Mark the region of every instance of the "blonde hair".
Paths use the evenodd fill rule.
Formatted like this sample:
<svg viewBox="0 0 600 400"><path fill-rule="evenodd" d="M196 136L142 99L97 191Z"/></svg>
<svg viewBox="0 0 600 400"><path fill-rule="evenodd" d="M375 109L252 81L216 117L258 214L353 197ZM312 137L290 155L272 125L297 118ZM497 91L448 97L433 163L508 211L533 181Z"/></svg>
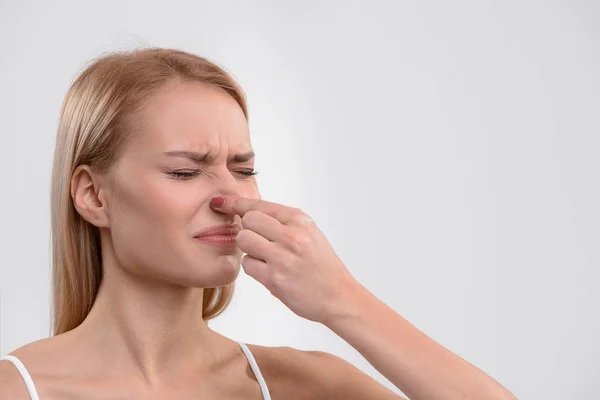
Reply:
<svg viewBox="0 0 600 400"><path fill-rule="evenodd" d="M85 164L100 172L108 170L116 159L120 145L133 131L132 127L136 125L135 116L143 107L145 101L162 86L171 81L199 81L220 87L235 99L248 119L246 96L232 76L222 68L205 58L176 49L147 48L109 53L96 59L80 73L67 92L62 106L56 139L52 174L51 197L52 295L52 333L56 335L66 332L78 326L87 316L95 300L102 278L102 266L99 229L82 218L75 208L70 193L70 184L73 171L77 166ZM233 294L234 283L221 287L204 289L202 316L205 321L217 316L229 305Z"/></svg>

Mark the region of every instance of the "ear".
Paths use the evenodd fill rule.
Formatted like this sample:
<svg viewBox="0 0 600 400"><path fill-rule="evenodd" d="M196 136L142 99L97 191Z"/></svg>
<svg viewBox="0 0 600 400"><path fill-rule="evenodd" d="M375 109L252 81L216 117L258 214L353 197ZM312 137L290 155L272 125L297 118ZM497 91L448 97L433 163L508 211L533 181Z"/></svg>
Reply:
<svg viewBox="0 0 600 400"><path fill-rule="evenodd" d="M107 210L107 205L103 193L103 189L100 184L102 181L98 175L87 165L79 165L74 171L71 178L70 187L70 193L73 200L74 206L79 213L85 220L98 227L109 227L110 225Z"/></svg>

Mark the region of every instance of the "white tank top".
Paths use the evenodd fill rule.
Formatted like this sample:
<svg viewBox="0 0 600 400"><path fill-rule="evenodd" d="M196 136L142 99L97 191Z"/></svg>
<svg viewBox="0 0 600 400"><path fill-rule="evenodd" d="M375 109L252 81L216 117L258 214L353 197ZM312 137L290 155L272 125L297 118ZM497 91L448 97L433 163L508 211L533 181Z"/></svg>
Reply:
<svg viewBox="0 0 600 400"><path fill-rule="evenodd" d="M31 399L32 400L40 400L31 377L24 365L18 358L12 355L7 355L0 358L0 360L6 360L12 362L18 370L24 381ZM248 347L245 343L238 342L250 364L251 367L258 381L264 400L271 400L270 394L266 383L253 355Z"/></svg>

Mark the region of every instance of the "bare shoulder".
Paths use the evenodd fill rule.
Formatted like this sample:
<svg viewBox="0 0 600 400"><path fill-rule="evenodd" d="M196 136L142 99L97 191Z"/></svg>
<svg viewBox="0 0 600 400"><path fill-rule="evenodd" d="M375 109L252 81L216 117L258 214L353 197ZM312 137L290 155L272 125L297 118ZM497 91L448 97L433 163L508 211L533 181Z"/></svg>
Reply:
<svg viewBox="0 0 600 400"><path fill-rule="evenodd" d="M9 360L2 360L0 363L0 400L7 400L11 399L18 400L22 399L25 400L30 399L24 382L15 366Z"/></svg>
<svg viewBox="0 0 600 400"><path fill-rule="evenodd" d="M17 368L11 361L3 360L0 363L0 400L6 400L10 399L19 400L29 400L30 398L25 382L22 377ZM8 354L14 356L25 365L28 372L31 373L32 366L35 366L37 358L44 357L50 349L51 340L49 338L36 341L23 346Z"/></svg>
<svg viewBox="0 0 600 400"><path fill-rule="evenodd" d="M367 398L375 400L406 400L374 379L364 372L342 358L330 353L322 351L302 350L289 347L269 347L254 345L249 345L263 374L273 398L302 399L329 399L362 400Z"/></svg>

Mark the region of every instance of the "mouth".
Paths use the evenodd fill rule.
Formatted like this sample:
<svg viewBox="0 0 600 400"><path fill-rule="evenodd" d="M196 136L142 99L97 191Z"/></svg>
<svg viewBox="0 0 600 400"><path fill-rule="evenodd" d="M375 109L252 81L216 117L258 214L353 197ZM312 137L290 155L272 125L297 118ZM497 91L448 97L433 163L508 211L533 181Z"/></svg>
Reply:
<svg viewBox="0 0 600 400"><path fill-rule="evenodd" d="M194 239L203 243L219 247L237 247L236 239L236 235L226 235L220 234L222 235L208 235L196 237Z"/></svg>
<svg viewBox="0 0 600 400"><path fill-rule="evenodd" d="M237 247L236 238L237 234L241 231L241 226L236 224L224 224L220 225L214 225L194 234L194 239L202 243L220 247Z"/></svg>
<svg viewBox="0 0 600 400"><path fill-rule="evenodd" d="M194 238L200 238L218 236L224 236L228 237L231 236L235 237L241 229L240 225L232 224L225 224L221 225L217 225L207 228L200 232L197 232L194 236Z"/></svg>

